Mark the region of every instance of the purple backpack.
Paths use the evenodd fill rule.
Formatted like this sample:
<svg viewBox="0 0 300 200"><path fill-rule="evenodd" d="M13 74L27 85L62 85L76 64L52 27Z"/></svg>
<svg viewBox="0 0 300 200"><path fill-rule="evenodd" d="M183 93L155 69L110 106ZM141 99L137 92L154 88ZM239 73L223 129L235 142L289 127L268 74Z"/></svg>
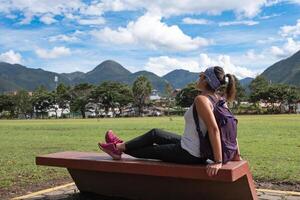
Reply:
<svg viewBox="0 0 300 200"><path fill-rule="evenodd" d="M233 158L237 151L237 144L236 140L237 136L237 120L230 111L225 105L226 102L224 97L217 101L212 97L208 96L214 107L213 112L220 131L222 150L222 156L224 164L233 159ZM209 140L209 136L208 131L204 136L200 128L198 115L195 104L193 104L193 112L194 120L196 125L196 129L198 133L200 141L200 155L202 158L209 159L214 161L214 158L212 149L211 144Z"/></svg>

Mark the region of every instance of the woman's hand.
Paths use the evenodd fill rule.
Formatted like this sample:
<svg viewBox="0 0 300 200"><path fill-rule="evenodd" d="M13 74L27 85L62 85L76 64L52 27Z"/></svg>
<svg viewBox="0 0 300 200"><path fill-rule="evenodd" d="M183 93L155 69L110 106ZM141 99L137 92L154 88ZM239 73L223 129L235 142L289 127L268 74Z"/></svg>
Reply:
<svg viewBox="0 0 300 200"><path fill-rule="evenodd" d="M212 176L217 175L218 171L222 166L222 163L211 163L213 164L208 164L207 167L207 171L206 169L208 176Z"/></svg>

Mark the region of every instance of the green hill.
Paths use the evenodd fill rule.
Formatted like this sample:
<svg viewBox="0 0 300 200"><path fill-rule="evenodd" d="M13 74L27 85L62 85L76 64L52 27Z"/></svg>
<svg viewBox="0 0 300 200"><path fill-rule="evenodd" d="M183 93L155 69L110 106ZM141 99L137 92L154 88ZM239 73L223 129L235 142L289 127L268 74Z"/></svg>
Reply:
<svg viewBox="0 0 300 200"><path fill-rule="evenodd" d="M66 78L57 73L47 71L40 69L36 69L28 68L24 66L17 64L11 64L3 62L0 62L0 90L1 92L18 90L22 88L31 91L33 91L37 86L42 85L48 89L52 91L55 87L54 77L57 76L59 81L58 83L70 84L70 81Z"/></svg>
<svg viewBox="0 0 300 200"><path fill-rule="evenodd" d="M163 92L167 81L151 72L143 71L132 73L125 68L117 62L110 60L108 60L103 62L97 66L92 70L86 73L81 72L65 73L60 74L39 69L28 68L24 66L16 64L13 65L8 63L0 62L0 92L14 91L22 89L25 89L29 91L33 91L37 87L41 85L45 86L48 90L53 90L56 85L54 81L54 77L57 76L59 81L58 83L63 83L67 85L73 85L81 83L99 84L105 81L119 81L131 85L138 76L143 75L149 79L153 86L153 88Z"/></svg>
<svg viewBox="0 0 300 200"><path fill-rule="evenodd" d="M124 77L120 77L117 81L119 81L129 85L132 85L134 81L135 81L138 76L142 76L142 75L148 78L148 79L151 83L154 89L157 89L159 92L164 93L165 87L168 82L162 78L151 72L145 71L141 71L134 73L129 75L129 76Z"/></svg>
<svg viewBox="0 0 300 200"><path fill-rule="evenodd" d="M265 70L262 74L264 76L269 80L270 80L274 83L281 83L293 85L300 86L300 51L299 51L293 55L274 64Z"/></svg>
<svg viewBox="0 0 300 200"><path fill-rule="evenodd" d="M188 84L197 81L197 80L199 77L199 73L190 72L186 70L180 69L176 70L174 70L170 72L162 77L163 78L169 82L176 88L183 88Z"/></svg>
<svg viewBox="0 0 300 200"><path fill-rule="evenodd" d="M85 82L93 84L98 84L105 81L114 81L119 79L122 77L126 77L128 76L132 73L123 67L123 66L116 62L111 60L106 60L94 68L92 71L88 72L80 77L75 79L74 80L75 83L80 83Z"/></svg>

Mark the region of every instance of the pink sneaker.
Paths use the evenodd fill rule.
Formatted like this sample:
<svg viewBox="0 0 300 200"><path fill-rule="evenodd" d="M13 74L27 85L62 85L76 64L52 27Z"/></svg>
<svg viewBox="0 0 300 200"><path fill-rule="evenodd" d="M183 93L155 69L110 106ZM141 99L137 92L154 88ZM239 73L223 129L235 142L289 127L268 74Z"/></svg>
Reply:
<svg viewBox="0 0 300 200"><path fill-rule="evenodd" d="M108 130L106 133L105 137L106 143L112 143L116 144L118 143L122 143L123 141L114 134L112 130Z"/></svg>
<svg viewBox="0 0 300 200"><path fill-rule="evenodd" d="M120 160L121 158L121 156L122 152L115 147L117 146L113 143L98 143L99 148L103 151L110 155L114 160Z"/></svg>

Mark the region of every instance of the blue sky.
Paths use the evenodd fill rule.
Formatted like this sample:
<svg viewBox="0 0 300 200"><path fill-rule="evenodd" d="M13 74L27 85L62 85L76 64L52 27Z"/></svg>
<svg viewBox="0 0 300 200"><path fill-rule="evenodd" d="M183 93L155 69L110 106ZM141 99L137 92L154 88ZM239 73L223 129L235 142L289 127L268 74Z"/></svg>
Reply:
<svg viewBox="0 0 300 200"><path fill-rule="evenodd" d="M58 72L90 71L104 60L114 59L132 72L147 70L161 76L175 69L185 69L196 73L210 66L217 65L223 66L227 73L232 73L241 78L250 76L254 77L274 63L291 55L300 49L300 0L285 1L281 0L217 0L213 1L197 0L171 0L167 1L159 0L104 0L100 1L76 0L71 1L57 0L0 0L0 61L23 64L28 67Z"/></svg>

